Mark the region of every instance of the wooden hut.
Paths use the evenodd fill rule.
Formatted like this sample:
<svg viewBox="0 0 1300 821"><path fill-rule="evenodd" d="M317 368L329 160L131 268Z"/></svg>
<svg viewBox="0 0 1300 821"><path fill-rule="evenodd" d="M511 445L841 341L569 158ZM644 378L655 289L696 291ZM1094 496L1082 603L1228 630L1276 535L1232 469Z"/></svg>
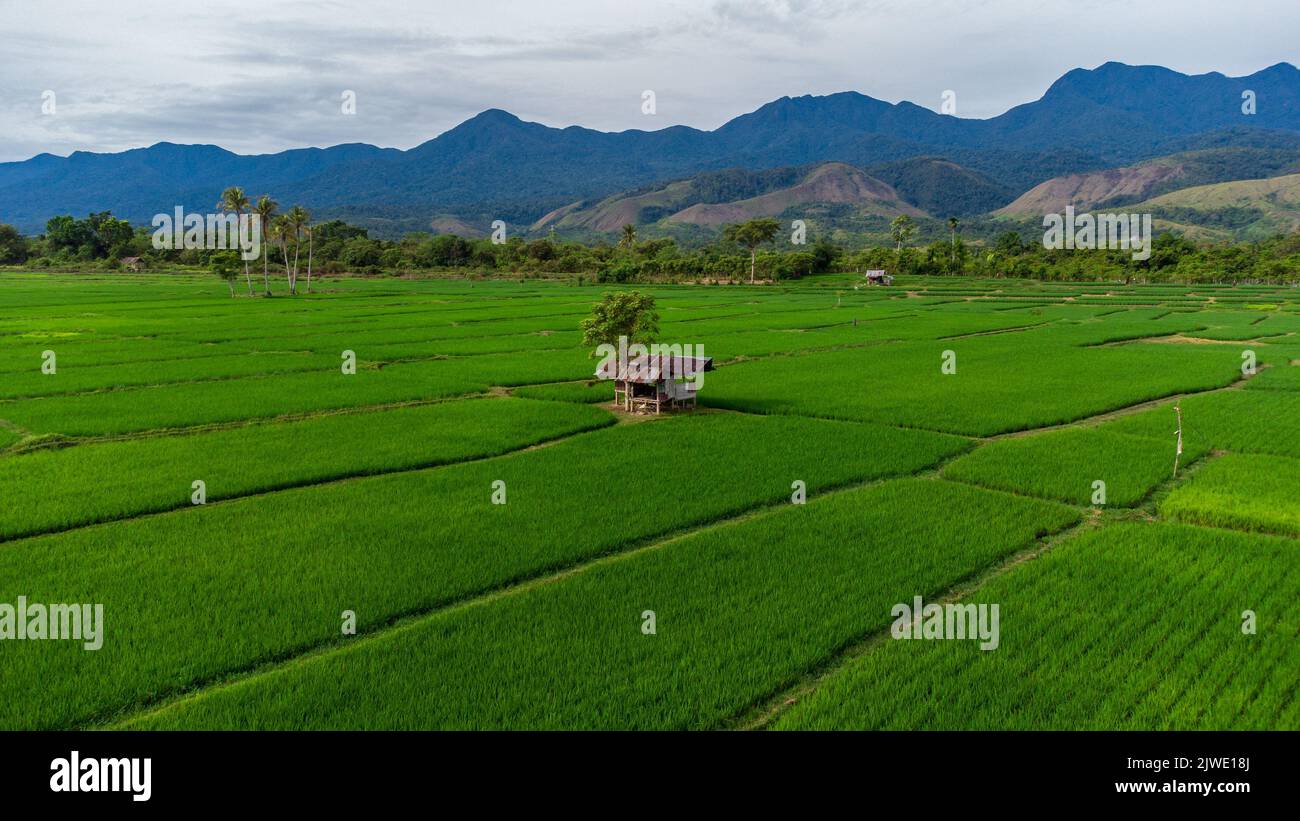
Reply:
<svg viewBox="0 0 1300 821"><path fill-rule="evenodd" d="M887 286L893 283L893 276L888 274L885 270L867 270L864 275L868 285L882 285Z"/></svg>
<svg viewBox="0 0 1300 821"><path fill-rule="evenodd" d="M664 410L695 408L698 384L690 379L696 374L714 370L712 357L692 357L650 354L636 357L621 365L615 360L601 363L595 374L599 379L614 381L614 400L628 411L652 409L657 415Z"/></svg>

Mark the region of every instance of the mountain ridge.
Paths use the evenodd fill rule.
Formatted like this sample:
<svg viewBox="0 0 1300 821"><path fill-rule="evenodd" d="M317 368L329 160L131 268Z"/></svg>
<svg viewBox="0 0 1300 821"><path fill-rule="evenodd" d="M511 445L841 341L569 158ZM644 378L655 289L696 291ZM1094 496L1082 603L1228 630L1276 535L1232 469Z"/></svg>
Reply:
<svg viewBox="0 0 1300 821"><path fill-rule="evenodd" d="M1283 62L1243 77L1181 74L1168 68L1110 63L1091 69L1074 69L1058 78L1038 100L1020 104L993 118L975 120L943 115L906 101L892 104L855 91L778 98L709 132L680 125L652 131L603 132L574 125L562 129L526 121L493 107L406 151L360 143L242 156L217 146L162 143L112 154L77 151L65 158L43 153L23 162L0 164L0 220L36 232L54 214L109 210L138 224L177 206L209 210L224 187L238 184L254 196L268 190L281 203L300 202L323 218L343 214L397 231L423 228L433 216L453 214L469 221L496 217L524 227L566 204L701 173L739 167L755 171L833 161L868 168L918 157L941 156L989 180L988 200L1001 188L1014 196L1051 177L1131 164L1166 153L1171 145L1218 140L1232 144L1300 130L1300 69ZM1256 93L1257 114L1243 114L1240 96L1245 89Z"/></svg>

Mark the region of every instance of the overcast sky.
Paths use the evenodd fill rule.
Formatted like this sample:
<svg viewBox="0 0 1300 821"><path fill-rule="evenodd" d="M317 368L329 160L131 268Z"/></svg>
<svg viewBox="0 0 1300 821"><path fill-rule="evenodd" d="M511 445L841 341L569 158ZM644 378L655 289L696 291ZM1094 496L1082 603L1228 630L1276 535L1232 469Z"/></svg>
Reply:
<svg viewBox="0 0 1300 821"><path fill-rule="evenodd" d="M654 129L680 123L709 130L776 97L854 90L893 102L905 99L938 110L945 90L955 91L958 116L985 118L1041 96L1052 81L1073 67L1092 68L1107 61L1163 65L1188 73L1247 74L1281 61L1299 63L1300 2L1293 0L1070 0L543 0L323 0L307 3L260 0L83 2L0 0L0 161L24 159L41 152L116 151L160 142L214 143L245 154L356 141L409 149L489 107L551 126L581 125L603 130ZM655 91L656 114L641 113L645 89ZM345 89L356 94L355 115L341 112Z"/></svg>

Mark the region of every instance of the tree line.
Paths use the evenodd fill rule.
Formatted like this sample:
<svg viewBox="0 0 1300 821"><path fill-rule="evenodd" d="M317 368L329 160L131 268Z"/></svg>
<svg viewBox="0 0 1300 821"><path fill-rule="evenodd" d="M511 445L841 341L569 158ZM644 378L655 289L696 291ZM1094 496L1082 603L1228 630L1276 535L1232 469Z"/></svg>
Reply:
<svg viewBox="0 0 1300 821"><path fill-rule="evenodd" d="M260 267L262 293L270 293L272 276L283 278L290 293L297 293L300 269L305 267L307 289L314 274L397 274L440 271L466 275L571 276L595 283L698 281L702 279L741 281L798 279L813 274L881 269L904 275L1011 277L1074 281L1263 282L1300 282L1300 232L1254 242L1202 243L1168 232L1155 235L1149 260L1136 260L1125 250L1049 250L1025 229L1005 231L992 240L965 241L957 218L949 221L947 235L922 246L915 244L916 224L906 215L892 222L889 242L856 248L823 236L795 245L787 226L767 217L724 227L710 243L686 248L670 237L640 238L635 226L627 225L614 238L583 242L554 236L531 238L510 236L506 241L415 232L394 241L370 237L368 230L337 219L314 223L306 209L296 205L282 212L268 194L253 201L236 188L226 190L219 207L222 211L258 214L267 228ZM80 219L62 215L49 220L42 235L29 237L0 224L0 264L80 270L121 268L123 258L138 257L146 270L206 269L231 284L242 277L249 294L254 293L253 272L235 251L154 249L148 227L135 227L103 211Z"/></svg>

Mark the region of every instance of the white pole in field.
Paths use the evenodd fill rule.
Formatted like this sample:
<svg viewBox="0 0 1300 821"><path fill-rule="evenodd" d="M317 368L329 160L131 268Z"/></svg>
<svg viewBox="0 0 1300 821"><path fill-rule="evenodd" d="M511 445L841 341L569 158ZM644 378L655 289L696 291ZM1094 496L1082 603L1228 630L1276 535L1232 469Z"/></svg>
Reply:
<svg viewBox="0 0 1300 821"><path fill-rule="evenodd" d="M1176 478L1179 461L1179 459L1183 451L1183 438L1182 423L1180 403L1176 403L1174 409L1177 415L1178 427L1176 433L1176 453L1173 473L1173 477Z"/></svg>

